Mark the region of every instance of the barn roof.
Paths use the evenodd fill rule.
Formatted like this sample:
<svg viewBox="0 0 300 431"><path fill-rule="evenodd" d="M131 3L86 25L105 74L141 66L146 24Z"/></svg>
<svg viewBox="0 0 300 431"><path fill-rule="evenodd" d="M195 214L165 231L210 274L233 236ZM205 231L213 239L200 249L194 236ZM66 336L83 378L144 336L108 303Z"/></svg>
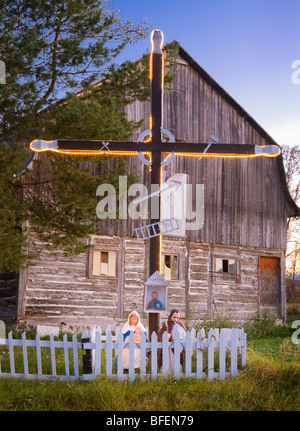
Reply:
<svg viewBox="0 0 300 431"><path fill-rule="evenodd" d="M253 117L248 114L245 109L216 82L188 53L178 42L174 41L178 46L179 50L178 53L205 81L241 115L244 119L246 121L265 139L268 144L273 145L280 146L256 121ZM287 183L282 154L280 154L277 158L278 169L285 198L290 208L289 215L291 217L296 217L300 216L300 209L290 194Z"/></svg>

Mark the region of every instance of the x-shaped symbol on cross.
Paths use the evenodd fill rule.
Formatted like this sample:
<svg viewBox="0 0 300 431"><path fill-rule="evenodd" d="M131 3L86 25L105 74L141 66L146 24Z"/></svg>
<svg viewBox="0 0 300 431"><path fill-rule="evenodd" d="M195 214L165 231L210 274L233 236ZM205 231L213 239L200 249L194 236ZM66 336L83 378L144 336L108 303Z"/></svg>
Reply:
<svg viewBox="0 0 300 431"><path fill-rule="evenodd" d="M109 142L106 142L102 141L103 146L101 147L100 151L105 149L109 151L108 145L109 147Z"/></svg>

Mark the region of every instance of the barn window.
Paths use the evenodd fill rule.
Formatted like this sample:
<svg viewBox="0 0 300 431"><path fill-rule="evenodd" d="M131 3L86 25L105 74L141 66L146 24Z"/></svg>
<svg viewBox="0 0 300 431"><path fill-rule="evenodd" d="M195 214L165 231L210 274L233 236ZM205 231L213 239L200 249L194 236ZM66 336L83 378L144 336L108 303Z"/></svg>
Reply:
<svg viewBox="0 0 300 431"><path fill-rule="evenodd" d="M177 280L179 279L178 268L178 255L169 255L165 254L162 256L163 260L162 269L163 275L166 280Z"/></svg>
<svg viewBox="0 0 300 431"><path fill-rule="evenodd" d="M214 281L216 282L221 281L237 283L238 272L237 259L231 258L227 259L221 258L215 258L214 263L214 269L213 273L214 275Z"/></svg>
<svg viewBox="0 0 300 431"><path fill-rule="evenodd" d="M91 250L91 263L90 276L105 276L116 277L117 252L115 251Z"/></svg>

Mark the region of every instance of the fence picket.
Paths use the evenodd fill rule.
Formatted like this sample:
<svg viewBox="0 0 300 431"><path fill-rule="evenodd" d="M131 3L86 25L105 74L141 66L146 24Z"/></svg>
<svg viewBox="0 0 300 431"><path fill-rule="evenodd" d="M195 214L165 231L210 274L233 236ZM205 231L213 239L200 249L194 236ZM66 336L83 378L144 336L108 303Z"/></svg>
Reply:
<svg viewBox="0 0 300 431"><path fill-rule="evenodd" d="M37 368L38 378L41 378L42 376L42 366L41 349L40 336L37 332L35 340L36 342L36 350L37 364Z"/></svg>
<svg viewBox="0 0 300 431"><path fill-rule="evenodd" d="M197 335L196 346L197 346L196 351L196 377L198 378L202 378L203 376L203 358L204 344L203 339L204 341L203 331L199 331Z"/></svg>
<svg viewBox="0 0 300 431"><path fill-rule="evenodd" d="M113 348L112 339L112 335L110 330L108 330L106 334L106 375L107 377L111 377L112 375L112 354Z"/></svg>
<svg viewBox="0 0 300 431"><path fill-rule="evenodd" d="M9 347L10 363L10 374L13 378L15 375L15 367L14 356L13 341L12 332L11 330L8 334L8 343Z"/></svg>
<svg viewBox="0 0 300 431"><path fill-rule="evenodd" d="M219 377L220 379L224 379L225 378L226 370L226 329L221 329L220 333L219 344Z"/></svg>
<svg viewBox="0 0 300 431"><path fill-rule="evenodd" d="M180 356L181 346L180 339L180 335L178 331L174 331L174 356L172 357L174 368L174 375L176 378L180 378L181 371ZM169 354L171 353L169 348Z"/></svg>
<svg viewBox="0 0 300 431"><path fill-rule="evenodd" d="M70 377L69 361L69 357L68 346L67 334L64 334L63 339L64 358L65 370L65 375L68 377Z"/></svg>
<svg viewBox="0 0 300 431"><path fill-rule="evenodd" d="M185 337L185 375L186 377L190 377L192 374L192 357L193 353L192 344L192 333L188 331Z"/></svg>
<svg viewBox="0 0 300 431"><path fill-rule="evenodd" d="M75 378L78 378L79 376L79 372L78 355L78 347L77 338L77 334L73 334L72 338L73 354L74 373Z"/></svg>
<svg viewBox="0 0 300 431"><path fill-rule="evenodd" d="M146 335L143 331L141 334L140 351L140 376L142 379L146 377L147 352L146 351Z"/></svg>
<svg viewBox="0 0 300 431"><path fill-rule="evenodd" d="M22 346L23 358L24 376L26 378L28 378L29 373L28 366L27 347L26 340L26 332L23 332L22 335Z"/></svg>
<svg viewBox="0 0 300 431"><path fill-rule="evenodd" d="M215 341L215 337L214 330L211 328L208 334L208 379L213 379L214 377L214 359Z"/></svg>
<svg viewBox="0 0 300 431"><path fill-rule="evenodd" d="M237 373L237 331L236 329L232 329L231 334L231 373L232 375L236 375Z"/></svg>
<svg viewBox="0 0 300 431"><path fill-rule="evenodd" d="M241 338L242 342L241 351L241 366L244 367L245 367L246 363L246 348L247 334L243 331L242 330Z"/></svg>
<svg viewBox="0 0 300 431"><path fill-rule="evenodd" d="M135 377L135 370L134 366L135 358L135 345L134 334L132 331L129 336L129 381L133 381Z"/></svg>
<svg viewBox="0 0 300 431"><path fill-rule="evenodd" d="M90 330L90 339L92 343L95 343L96 337L96 327L94 324ZM96 349L92 349L91 354L92 369L93 375L95 372L95 355Z"/></svg>
<svg viewBox="0 0 300 431"><path fill-rule="evenodd" d="M55 377L56 377L56 362L55 353L54 338L53 334L50 334L50 350L51 360L52 376Z"/></svg>
<svg viewBox="0 0 300 431"><path fill-rule="evenodd" d="M93 367L93 371L95 375L95 376L99 376L101 373L101 331L100 333L98 329L95 335L95 351Z"/></svg>
<svg viewBox="0 0 300 431"><path fill-rule="evenodd" d="M117 354L117 376L119 380L123 380L124 376L123 369L123 335L121 331L119 331L117 341L118 339Z"/></svg>
<svg viewBox="0 0 300 431"><path fill-rule="evenodd" d="M168 347L169 342L168 341L168 334L166 330L163 334L162 341L162 371L164 375L167 375L169 371L170 354L170 350Z"/></svg>
<svg viewBox="0 0 300 431"><path fill-rule="evenodd" d="M158 354L157 347L157 335L154 331L151 336L151 377L154 379L158 378L157 377L157 352Z"/></svg>

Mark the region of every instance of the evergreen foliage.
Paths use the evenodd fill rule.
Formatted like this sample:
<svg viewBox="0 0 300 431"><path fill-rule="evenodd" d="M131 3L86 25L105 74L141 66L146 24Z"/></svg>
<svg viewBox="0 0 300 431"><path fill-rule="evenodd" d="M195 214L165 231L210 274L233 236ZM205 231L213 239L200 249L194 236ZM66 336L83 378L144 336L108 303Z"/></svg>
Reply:
<svg viewBox="0 0 300 431"><path fill-rule="evenodd" d="M108 157L94 158L72 157L51 153L39 154L30 165L30 169L25 169L33 155L28 146L32 139L84 139L127 140L141 124L127 120L122 108L135 100L147 100L150 95L148 54L136 62L127 61L119 66L114 63L115 59L125 46L149 35L149 30L144 23L133 24L130 20L123 20L118 12L112 11L105 0L15 0L8 2L0 0L0 59L6 63L6 84L0 86L0 271L19 270L20 266L28 264L31 256L27 253L26 244L29 233L37 238L37 243L44 242L51 249L60 249L66 253L80 253L87 248L85 238L92 233L97 233L96 212L96 189L102 182L108 182L117 186L117 176L126 174L126 163L118 157L117 169L110 171ZM137 178L132 174L128 180L128 188Z"/></svg>

